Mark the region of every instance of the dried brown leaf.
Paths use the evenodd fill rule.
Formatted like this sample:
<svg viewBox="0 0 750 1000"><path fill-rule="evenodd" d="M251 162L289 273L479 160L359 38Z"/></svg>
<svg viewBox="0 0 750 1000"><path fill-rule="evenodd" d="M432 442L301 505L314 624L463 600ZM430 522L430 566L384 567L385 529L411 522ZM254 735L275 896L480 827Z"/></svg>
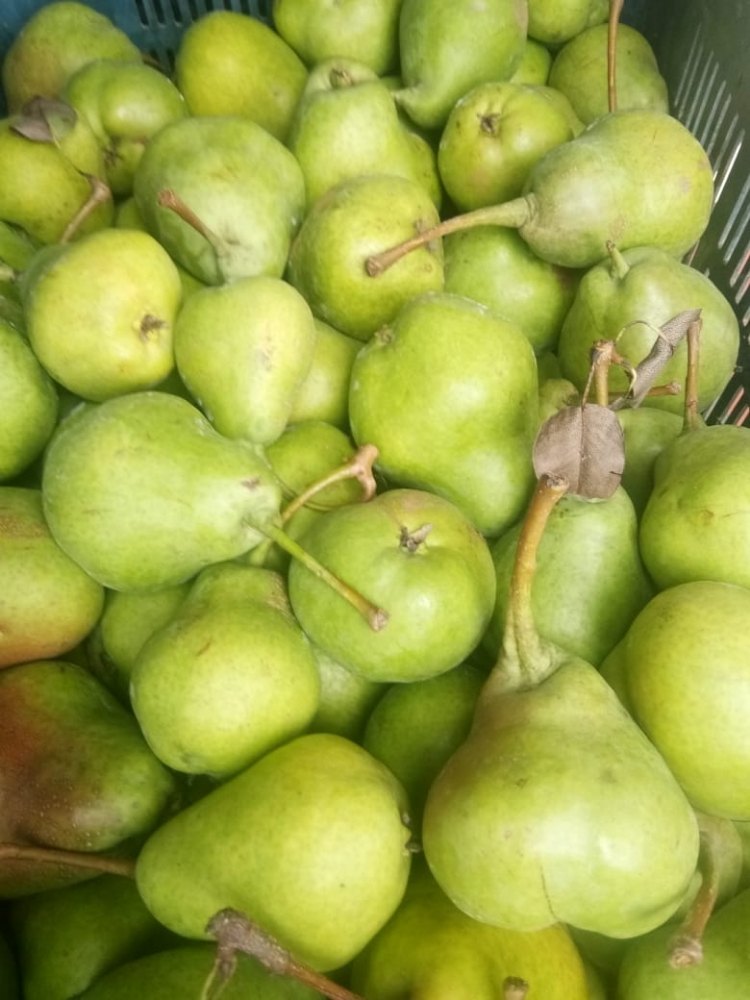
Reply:
<svg viewBox="0 0 750 1000"><path fill-rule="evenodd" d="M533 449L533 464L537 478L546 475L560 476L568 481L570 493L586 499L606 499L614 493L620 482L625 462L623 431L616 416L608 407L588 403L584 406L565 407L551 416L540 428Z"/></svg>
<svg viewBox="0 0 750 1000"><path fill-rule="evenodd" d="M10 126L13 131L34 142L47 143L54 143L60 140L74 127L77 117L75 110L64 101L42 97L35 97L25 104Z"/></svg>

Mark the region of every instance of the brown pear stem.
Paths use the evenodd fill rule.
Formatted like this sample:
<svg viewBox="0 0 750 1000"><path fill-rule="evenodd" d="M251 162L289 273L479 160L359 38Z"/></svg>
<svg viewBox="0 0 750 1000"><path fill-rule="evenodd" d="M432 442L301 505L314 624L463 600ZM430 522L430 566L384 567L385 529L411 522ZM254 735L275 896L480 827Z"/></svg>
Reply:
<svg viewBox="0 0 750 1000"><path fill-rule="evenodd" d="M532 588L536 570L538 549L550 515L556 505L567 492L569 484L563 477L551 474L543 474L539 478L525 514L518 540L510 585L502 647L486 689L499 694L533 687L554 668L545 652L534 620L532 604Z"/></svg>
<svg viewBox="0 0 750 1000"><path fill-rule="evenodd" d="M379 631L387 625L389 618L388 612L374 604L361 594L330 571L280 528L274 525L264 525L259 529L283 550L303 564L309 571L329 586L360 613L373 631Z"/></svg>
<svg viewBox="0 0 750 1000"><path fill-rule="evenodd" d="M648 397L661 397L679 395L682 387L679 382L674 381L649 388L645 395ZM619 400L628 397L630 391L623 393L611 393L612 400Z"/></svg>
<svg viewBox="0 0 750 1000"><path fill-rule="evenodd" d="M410 252L434 240L452 233L485 225L494 225L513 228L520 228L530 219L533 211L533 203L532 196L523 196L502 204L489 206L449 218L390 248L368 257L365 262L365 271L372 277L378 276Z"/></svg>
<svg viewBox="0 0 750 1000"><path fill-rule="evenodd" d="M99 873L106 873L134 879L135 865L134 859L109 857L81 852L27 845L20 845L9 843L0 843L0 862L6 860L80 868Z"/></svg>
<svg viewBox="0 0 750 1000"><path fill-rule="evenodd" d="M225 909L218 912L208 923L206 932L217 939L217 953L214 966L202 992L201 1000L216 1000L220 992L232 977L236 968L237 954L241 952L251 956L261 963L272 974L295 979L331 1000L365 1000L359 995L354 993L298 960L274 938L256 923L237 910Z"/></svg>
<svg viewBox="0 0 750 1000"><path fill-rule="evenodd" d="M220 241L214 232L208 227L173 189L163 189L158 192L156 200L159 206L166 208L174 213L199 234L207 240L216 253Z"/></svg>
<svg viewBox="0 0 750 1000"><path fill-rule="evenodd" d="M71 241L78 232L83 224L99 206L103 204L112 197L111 190L103 180L93 175L85 174L91 188L89 196L64 229L60 242L64 244Z"/></svg>
<svg viewBox="0 0 750 1000"><path fill-rule="evenodd" d="M329 486L347 479L357 479L362 487L362 502L368 502L375 494L377 486L373 473L373 466L378 456L378 450L375 445L365 444L359 448L350 460L326 476L312 484L304 491L296 496L285 508L281 513L281 523L286 524L293 515L323 490Z"/></svg>
<svg viewBox="0 0 750 1000"><path fill-rule="evenodd" d="M685 383L685 393L683 427L683 431L690 431L700 428L702 424L698 408L699 362L700 348L700 338L702 326L702 320L700 318L690 324L687 331L687 371Z"/></svg>
<svg viewBox="0 0 750 1000"><path fill-rule="evenodd" d="M524 1000L528 994L529 988L529 983L520 977L510 976L503 981L503 1000Z"/></svg>
<svg viewBox="0 0 750 1000"><path fill-rule="evenodd" d="M700 829L700 849L698 865L702 878L699 889L685 918L669 944L668 960L671 967L676 969L701 964L703 957L702 938L709 920L715 908L720 887L721 875L719 839L711 825L711 817L699 817Z"/></svg>
<svg viewBox="0 0 750 1000"><path fill-rule="evenodd" d="M623 6L625 0L610 0L608 24L607 57L607 78L608 108L609 112L617 111L617 92L616 81L617 59L617 40L620 18Z"/></svg>

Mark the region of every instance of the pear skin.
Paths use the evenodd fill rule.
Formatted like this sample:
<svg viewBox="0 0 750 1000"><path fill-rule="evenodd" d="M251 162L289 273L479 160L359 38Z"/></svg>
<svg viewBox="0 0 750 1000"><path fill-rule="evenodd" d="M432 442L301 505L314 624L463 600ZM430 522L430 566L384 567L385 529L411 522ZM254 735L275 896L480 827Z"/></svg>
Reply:
<svg viewBox="0 0 750 1000"><path fill-rule="evenodd" d="M298 958L323 972L346 965L391 916L403 896L410 866L405 792L392 774L361 747L343 737L330 734L307 734L285 743L162 825L147 841L137 860L136 881L145 903L160 922L182 936L205 939L207 921L222 908L232 907L250 915Z"/></svg>

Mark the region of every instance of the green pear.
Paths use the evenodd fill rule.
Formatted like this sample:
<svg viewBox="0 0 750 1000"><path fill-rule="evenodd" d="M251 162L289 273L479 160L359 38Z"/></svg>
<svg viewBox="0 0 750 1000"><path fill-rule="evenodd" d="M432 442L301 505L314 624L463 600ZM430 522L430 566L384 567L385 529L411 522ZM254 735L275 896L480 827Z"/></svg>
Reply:
<svg viewBox="0 0 750 1000"><path fill-rule="evenodd" d="M146 640L171 620L190 589L190 581L146 592L107 591L102 612L86 643L90 669L115 694L125 703L129 704L130 679L137 656Z"/></svg>
<svg viewBox="0 0 750 1000"><path fill-rule="evenodd" d="M56 542L95 579L113 590L146 590L179 584L210 563L237 558L264 538L260 525L269 525L279 511L280 489L264 458L252 444L221 437L195 406L180 397L154 390L115 397L100 404L85 404L72 412L57 428L47 449L42 484L46 518Z"/></svg>
<svg viewBox="0 0 750 1000"><path fill-rule="evenodd" d="M700 143L676 117L648 109L615 111L599 118L576 137L549 150L532 168L524 194L516 199L447 218L439 225L426 229L386 251L371 254L366 263L368 275L379 278L404 257L447 234L481 225L495 225L517 229L531 249L545 260L566 267L587 268L602 260L610 242L623 249L650 245L679 258L691 248L706 229L713 202L713 174L710 159Z"/></svg>
<svg viewBox="0 0 750 1000"><path fill-rule="evenodd" d="M477 698L485 677L484 672L467 661L438 676L424 680L390 686L374 706L368 718L360 741L363 747L380 760L398 777L406 790L411 805L412 823L416 833L421 823L421 816L429 787L447 760L468 735Z"/></svg>
<svg viewBox="0 0 750 1000"><path fill-rule="evenodd" d="M338 56L319 63L312 69L295 111L287 142L302 168L309 207L336 184L350 178L372 173L393 174L419 182L414 149L407 132L402 126L391 91L366 64Z"/></svg>
<svg viewBox="0 0 750 1000"><path fill-rule="evenodd" d="M490 81L472 88L453 105L441 134L438 151L438 167L443 185L458 210L466 211L504 201L521 195L533 166L547 151L573 138L583 127L564 96L550 87L516 83L509 81Z"/></svg>
<svg viewBox="0 0 750 1000"><path fill-rule="evenodd" d="M81 398L98 401L158 385L174 368L173 331L182 296L182 287L177 269L165 249L150 235L141 231L111 227L79 238L39 265L24 286L23 299L29 341L39 361L56 381Z"/></svg>
<svg viewBox="0 0 750 1000"><path fill-rule="evenodd" d="M162 127L171 121L185 117L188 113L184 98L173 82L156 68L140 61L129 62L113 59L99 59L85 64L69 78L62 92L62 97L88 122L104 148L106 177L115 196L124 197L131 193L134 172L148 140Z"/></svg>
<svg viewBox="0 0 750 1000"><path fill-rule="evenodd" d="M51 535L43 514L43 496L39 489L7 486L0 486L0 574L3 584L0 594L0 667L33 660L51 658L70 652L83 640L95 626L103 607L104 595L102 587L62 550Z"/></svg>
<svg viewBox="0 0 750 1000"><path fill-rule="evenodd" d="M549 72L549 84L566 96L581 121L587 124L609 111L608 86L608 24L598 24L584 30L568 41L556 54ZM648 40L634 27L621 22L617 31L615 56L616 68L617 107L621 109L648 108L667 113L669 109L667 85L659 70L655 54Z"/></svg>
<svg viewBox="0 0 750 1000"><path fill-rule="evenodd" d="M453 503L431 492L413 489L389 489L367 503L348 504L322 514L301 538L305 548L333 572L387 611L387 625L374 632L358 613L297 560L291 564L288 577L290 601L296 617L311 640L347 667L374 681L413 681L434 677L458 665L474 649L485 629L494 603L494 576L488 544L466 515Z"/></svg>
<svg viewBox="0 0 750 1000"><path fill-rule="evenodd" d="M326 732L343 736L360 743L364 727L371 711L385 690L386 685L376 681L372 681L349 669L316 645L311 644L320 679L320 697L318 707L309 728L311 732Z"/></svg>
<svg viewBox="0 0 750 1000"><path fill-rule="evenodd" d="M519 518L532 487L531 445L537 430L537 372L533 349L520 330L481 305L455 293L440 292L417 296L403 306L390 326L381 329L359 353L353 366L350 393L350 423L357 444L372 443L379 449L376 467L391 483L433 491L455 503L483 534L494 537Z"/></svg>
<svg viewBox="0 0 750 1000"><path fill-rule="evenodd" d="M274 28L299 55L307 65L312 67L331 58L357 59L369 67L378 75L390 73L398 64L398 45L400 0L328 0L324 0L311 7L308 0L273 0L271 10Z"/></svg>
<svg viewBox="0 0 750 1000"><path fill-rule="evenodd" d="M193 20L182 32L175 56L175 80L193 116L243 116L255 122L280 141L285 140L294 110L307 79L307 71L302 61L282 36L261 20L248 14L231 10L209 10Z"/></svg>
<svg viewBox="0 0 750 1000"><path fill-rule="evenodd" d="M351 980L353 988L368 1000L400 1000L403 996L423 1000L502 1000L513 995L505 984L509 978L526 982L530 997L535 995L550 1000L589 1000L583 963L566 929L559 924L532 933L498 928L475 921L455 907L437 885L424 862L415 861L403 901L389 922L353 961Z"/></svg>
<svg viewBox="0 0 750 1000"><path fill-rule="evenodd" d="M134 197L149 232L162 243L174 260L207 284L219 284L239 277L264 274L280 278L285 269L290 242L300 223L305 207L304 177L292 153L260 125L239 115L215 116L192 116L169 123L151 138L144 151L134 177Z"/></svg>
<svg viewBox="0 0 750 1000"><path fill-rule="evenodd" d="M556 47L577 35L591 25L607 20L608 6L609 0L528 0L528 34L531 38L550 46Z"/></svg>
<svg viewBox="0 0 750 1000"><path fill-rule="evenodd" d="M314 323L317 335L315 340L310 368L294 399L289 417L290 424L313 420L326 422L344 430L348 427L349 382L354 359L361 346L361 342L342 333L316 317Z"/></svg>
<svg viewBox="0 0 750 1000"><path fill-rule="evenodd" d="M667 445L681 434L683 419L675 413L649 406L623 408L616 413L623 430L625 453L625 464L621 484L631 498L639 519L644 510L653 487L654 477L654 465L656 458Z"/></svg>
<svg viewBox="0 0 750 1000"><path fill-rule="evenodd" d="M519 327L530 342L536 354L555 349L563 322L573 301L580 277L579 272L546 262L533 252L515 230L486 226L449 235L444 242L445 291L466 296L486 306L503 318Z"/></svg>
<svg viewBox="0 0 750 1000"><path fill-rule="evenodd" d="M130 683L131 703L140 727L156 756L174 770L223 778L246 767L263 754L305 730L318 707L319 677L309 643L291 614L282 576L266 569L223 563L201 570L171 620L146 640L135 660Z"/></svg>
<svg viewBox="0 0 750 1000"><path fill-rule="evenodd" d="M228 284L196 290L185 302L175 323L174 342L175 359L180 376L215 428L226 437L245 439L263 446L280 437L288 423L294 399L310 369L317 333L310 308L300 293L289 283L277 277L258 275L238 279Z"/></svg>
<svg viewBox="0 0 750 1000"><path fill-rule="evenodd" d="M0 413L0 481L8 480L27 469L40 454L52 434L58 419L59 399L56 387L40 363L24 336L4 320L0 318L0 397L4 401Z"/></svg>
<svg viewBox="0 0 750 1000"><path fill-rule="evenodd" d="M65 1000L82 992L110 969L171 944L171 936L157 922L145 907L132 880L114 875L104 874L90 881L36 894L14 901L10 911L10 920L26 1000Z"/></svg>
<svg viewBox="0 0 750 1000"><path fill-rule="evenodd" d="M173 948L126 962L104 975L80 996L79 1000L131 1000L136 996L143 1000L175 1000L179 998L198 997L212 972L216 955L216 946L209 944L184 944ZM257 1000L319 1000L320 994L292 979L269 972L258 962L241 954L229 981L221 990L222 1000L246 1000L250 996Z"/></svg>
<svg viewBox="0 0 750 1000"><path fill-rule="evenodd" d="M248 914L298 958L320 970L337 969L352 959L390 917L403 896L410 865L405 794L397 779L359 745L334 734L307 734L285 743L162 825L147 841L137 860L136 881L144 902L161 923L184 937L205 938L207 921L219 910L230 906Z"/></svg>
<svg viewBox="0 0 750 1000"><path fill-rule="evenodd" d="M510 78L511 82L535 85L547 85L552 61L552 52L543 44L528 36L523 49L520 63Z"/></svg>
<svg viewBox="0 0 750 1000"><path fill-rule="evenodd" d="M62 239L92 197L92 178L103 182L105 174L103 153L95 135L86 121L79 116L71 123L69 119L62 119L61 134L55 135L42 115L41 125L37 114L31 115L32 123L27 126L27 116L20 113L0 121L0 219L19 227L38 243L53 244ZM105 196L77 226L77 233L92 232L110 225L113 215L112 200ZM22 133L38 129L42 130L41 138L33 139Z"/></svg>
<svg viewBox="0 0 750 1000"><path fill-rule="evenodd" d="M549 377L542 380L539 387L539 424L540 428L548 419L563 408L580 404L580 395L576 387L570 381L557 377Z"/></svg>
<svg viewBox="0 0 750 1000"><path fill-rule="evenodd" d="M140 52L128 35L107 16L85 3L64 1L43 5L28 18L5 54L2 67L2 83L9 111L14 112L35 96L55 97L59 95L65 83L78 68L97 58L132 60L140 58Z"/></svg>
<svg viewBox="0 0 750 1000"><path fill-rule="evenodd" d="M725 423L682 433L664 448L654 462L654 486L641 517L640 546L645 565L660 589L691 580L715 580L750 587L750 533L748 526L747 488L750 465L750 428Z"/></svg>
<svg viewBox="0 0 750 1000"><path fill-rule="evenodd" d="M677 584L656 594L637 616L626 634L626 685L635 718L659 750L695 807L711 814L739 820L750 820L750 796L745 775L750 772L750 749L746 735L748 677L750 670L750 589L709 579Z"/></svg>
<svg viewBox="0 0 750 1000"><path fill-rule="evenodd" d="M673 929L669 926L660 928L629 945L623 957L617 983L617 1000L649 1000L656 995L662 1000L734 1000L744 995L750 975L750 951L748 947L748 929L750 925L750 889L745 889L723 905L710 919L703 938L703 960L697 964L675 968L665 959Z"/></svg>
<svg viewBox="0 0 750 1000"><path fill-rule="evenodd" d="M2 842L78 853L91 858L90 868L80 864L70 865L68 858L40 860L32 850L32 857L6 858L0 867L0 894L5 898L24 896L87 878L96 873L100 852L108 852L147 835L176 803L176 780L150 751L134 719L85 668L67 661L47 659L22 664L0 671L0 705L4 721L0 749L4 776L1 834Z"/></svg>
<svg viewBox="0 0 750 1000"><path fill-rule="evenodd" d="M635 366L645 359L660 335L659 328L683 310L701 309L701 358L698 389L698 408L703 412L723 389L733 374L740 342L739 322L730 302L709 277L663 250L651 246L635 247L621 252L612 246L607 257L584 273L561 329L557 349L563 375L583 390L589 376L591 348L597 340L616 340L617 352ZM684 385L687 362L687 341L683 338L659 373L659 384L676 381L681 389L675 394L647 396L642 404L681 414L684 407ZM612 392L626 392L629 383L625 370L612 365L607 382Z"/></svg>
<svg viewBox="0 0 750 1000"><path fill-rule="evenodd" d="M540 638L530 604L537 548L550 512L568 488L560 478L542 474L527 513L518 550L502 650L479 696L471 732L430 786L421 830L424 853L434 876L453 903L474 919L519 931L539 929L557 922L623 939L647 932L670 918L682 901L698 862L699 832L695 813L664 760L592 665Z"/></svg>
<svg viewBox="0 0 750 1000"><path fill-rule="evenodd" d="M425 188L416 181L392 175L375 173L344 181L315 203L306 216L290 249L288 278L307 300L314 314L348 336L364 341L395 316L402 304L423 292L442 289L443 283L442 250L425 249L374 283L363 268L366 257L376 247L383 248L425 226L434 225L438 219L437 210Z"/></svg>
<svg viewBox="0 0 750 1000"><path fill-rule="evenodd" d="M593 503L579 497L567 496L557 504L547 524L540 547L532 597L536 626L544 638L597 667L623 635L652 595L653 589L642 563L638 546L638 524L635 509L626 491L620 486L609 499ZM512 572L521 526L519 522L493 542L491 548L497 576L497 597L495 609L483 645L495 654L499 646L507 613Z"/></svg>
<svg viewBox="0 0 750 1000"><path fill-rule="evenodd" d="M425 128L442 128L454 103L475 86L486 81L508 79L519 65L526 40L527 6L525 0L502 0L478 6L469 0L438 5L431 0L402 0L399 27L400 67L404 87L393 95L401 107L415 123Z"/></svg>

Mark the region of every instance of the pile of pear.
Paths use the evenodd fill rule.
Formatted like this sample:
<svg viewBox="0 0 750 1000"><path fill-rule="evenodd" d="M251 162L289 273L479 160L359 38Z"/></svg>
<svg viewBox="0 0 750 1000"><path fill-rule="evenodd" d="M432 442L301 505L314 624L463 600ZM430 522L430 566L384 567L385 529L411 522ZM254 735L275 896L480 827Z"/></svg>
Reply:
<svg viewBox="0 0 750 1000"><path fill-rule="evenodd" d="M358 0L349 4L272 0L270 22L222 9L183 26L171 67L160 66L111 20L83 3L56 0L29 17L3 56L0 134L0 1000L118 1000L263 996L267 1000L433 1000L740 999L750 979L750 434L746 426L707 423L708 409L734 376L741 337L735 310L718 286L689 262L715 204L712 166L702 145L669 111L669 93L648 41L604 0ZM293 961L282 973L245 954L231 971L216 961L217 913L260 928Z"/></svg>

